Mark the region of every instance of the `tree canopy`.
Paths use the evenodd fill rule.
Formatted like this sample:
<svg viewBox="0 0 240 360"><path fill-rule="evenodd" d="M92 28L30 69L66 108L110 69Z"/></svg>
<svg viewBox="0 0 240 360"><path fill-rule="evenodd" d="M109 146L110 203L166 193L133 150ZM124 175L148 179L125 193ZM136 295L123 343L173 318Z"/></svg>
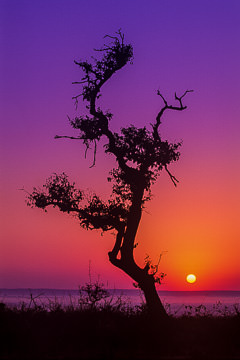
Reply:
<svg viewBox="0 0 240 360"><path fill-rule="evenodd" d="M119 134L110 130L110 122L114 115L108 111L104 111L97 104L104 84L118 71L133 59L133 49L131 44L125 44L124 36L120 30L113 36L106 35L107 44L95 52L101 55L99 59L92 57L91 62L85 61L74 61L82 73L81 81L73 82L81 87L81 92L73 98L77 106L80 98L86 103L87 115L81 115L69 120L71 125L76 130L77 136L58 135L54 138L65 138L82 140L87 149L94 143L94 167L97 144L101 138L105 139L104 151L115 156L116 162L116 167L110 171L108 181L112 182L112 193L109 200L105 201L95 194L89 197L83 191L76 188L74 183L70 183L66 174L54 174L46 182L42 189L35 188L28 198L28 205L44 209L49 206L58 207L61 212L75 213L82 227L88 229L99 229L103 231L116 230L116 238L113 248L109 253L109 259L112 264L118 267L132 277L144 292L148 306L153 307L153 300L155 296L155 304L160 304L160 300L156 300L154 282L162 278L156 275L158 267L153 269L148 259L144 268L139 267L134 260L133 251L135 247L135 239L141 217L144 203L151 198L151 187L156 181L161 171L165 170L176 187L178 181L174 175L169 171L168 166L179 159L180 154L179 150L181 143L172 143L162 139L159 130L163 115L167 110L180 111L187 109L182 100L191 90L187 90L179 97L175 92L175 99L176 105L170 105L160 91L156 91L163 104L153 122L149 124L149 128L136 126L122 127Z"/></svg>

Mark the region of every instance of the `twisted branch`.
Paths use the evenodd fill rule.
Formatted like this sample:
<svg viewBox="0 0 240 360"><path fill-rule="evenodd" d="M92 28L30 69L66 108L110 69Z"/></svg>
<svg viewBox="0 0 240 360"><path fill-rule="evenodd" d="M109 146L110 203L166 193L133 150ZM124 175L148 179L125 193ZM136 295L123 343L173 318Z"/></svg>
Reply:
<svg viewBox="0 0 240 360"><path fill-rule="evenodd" d="M186 90L182 96L178 97L175 91L175 98L178 102L179 101L180 106L178 106L168 105L168 102L160 92L158 89L157 93L162 99L165 105L159 112L157 115L156 119L156 123L153 125L152 124L153 130L153 134L156 139L159 138L159 135L157 131L159 126L161 123L161 119L163 115L163 114L167 109L179 111L185 110L187 107L188 106L183 106L182 101L182 100L186 95L187 93L192 92L194 91L192 90Z"/></svg>

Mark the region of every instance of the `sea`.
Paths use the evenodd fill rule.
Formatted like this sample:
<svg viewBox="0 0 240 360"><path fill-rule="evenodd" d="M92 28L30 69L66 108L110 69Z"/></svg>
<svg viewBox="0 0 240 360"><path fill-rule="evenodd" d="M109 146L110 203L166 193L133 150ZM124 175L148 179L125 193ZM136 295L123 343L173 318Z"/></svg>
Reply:
<svg viewBox="0 0 240 360"><path fill-rule="evenodd" d="M178 316L186 315L191 316L202 316L206 315L219 316L228 316L240 314L240 291L158 291L160 298L166 310L169 315ZM60 289L0 289L0 303L4 303L11 308L29 308L37 306L44 308L48 310L56 309L59 305L63 308L71 306L76 309L80 306L90 304L85 293L78 290ZM100 306L109 304L112 306L116 306L127 309L138 309L144 306L144 297L142 293L139 289L107 289L106 297L95 304Z"/></svg>

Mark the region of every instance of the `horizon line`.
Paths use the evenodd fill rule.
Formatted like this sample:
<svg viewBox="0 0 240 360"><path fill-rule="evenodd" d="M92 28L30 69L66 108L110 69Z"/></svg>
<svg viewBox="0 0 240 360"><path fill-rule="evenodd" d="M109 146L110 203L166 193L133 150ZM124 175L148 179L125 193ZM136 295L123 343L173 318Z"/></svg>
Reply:
<svg viewBox="0 0 240 360"><path fill-rule="evenodd" d="M76 288L51 288L39 287L35 288L27 287L18 287L10 288L2 287L4 288L0 288L0 292L2 290L50 290L69 291L77 291L80 289ZM230 290L156 290L159 292L240 292L240 289L236 290L232 290L234 289ZM141 291L141 289L133 288L111 288L103 287L107 290L130 290L134 291L139 290Z"/></svg>

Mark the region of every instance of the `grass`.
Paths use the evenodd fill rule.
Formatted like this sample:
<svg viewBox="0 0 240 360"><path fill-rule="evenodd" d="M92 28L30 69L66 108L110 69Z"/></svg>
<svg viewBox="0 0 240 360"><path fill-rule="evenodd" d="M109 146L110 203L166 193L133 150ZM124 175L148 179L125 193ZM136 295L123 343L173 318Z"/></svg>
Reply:
<svg viewBox="0 0 240 360"><path fill-rule="evenodd" d="M28 305L23 305L17 308L10 308L0 303L0 336L2 344L0 348L0 359L11 359L62 360L69 359L95 360L99 359L106 360L123 360L127 359L131 360L184 359L240 359L240 317L239 310L236 306L236 312L230 316L228 313L218 314L224 316L214 316L205 312L201 307L200 311L192 308L192 312L188 309L185 315L178 317L170 316L168 324L162 324L150 318L144 306L132 308L129 304L122 302L120 298L113 304L105 299L94 300L86 296L76 306L71 303L68 307L64 307L56 301L50 302L48 306L44 305L39 305L32 298Z"/></svg>

